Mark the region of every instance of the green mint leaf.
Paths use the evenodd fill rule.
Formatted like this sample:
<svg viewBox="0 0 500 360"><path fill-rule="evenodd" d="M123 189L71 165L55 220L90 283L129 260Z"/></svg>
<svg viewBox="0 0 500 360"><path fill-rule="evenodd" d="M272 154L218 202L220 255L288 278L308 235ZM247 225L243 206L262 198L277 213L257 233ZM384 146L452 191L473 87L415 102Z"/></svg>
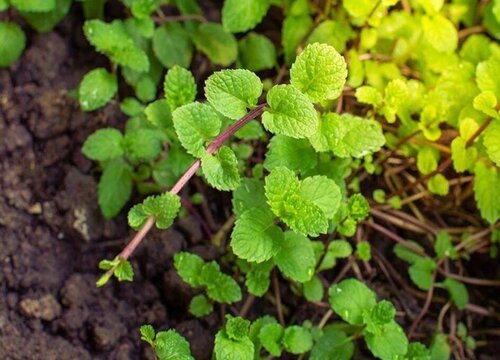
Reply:
<svg viewBox="0 0 500 360"><path fill-rule="evenodd" d="M265 111L262 117L263 126L272 133L284 135L294 138L306 138L316 133L319 125L319 120L318 115L313 105L307 97L292 85L276 85L267 94L267 101L270 108Z"/></svg>
<svg viewBox="0 0 500 360"><path fill-rule="evenodd" d="M38 32L43 33L51 31L68 13L70 9L73 2L72 0L55 0L55 6L49 11L44 12L32 11L21 11L22 16L29 24L33 28ZM52 1L48 1L49 4Z"/></svg>
<svg viewBox="0 0 500 360"><path fill-rule="evenodd" d="M265 186L265 191L268 202L274 214L279 217L293 230L302 233L314 236L327 232L328 226L327 218L322 209L313 202L312 194L308 193L307 188L301 195L301 183L292 171L284 167L279 167L272 170L270 174L266 177ZM304 197L309 195L311 199Z"/></svg>
<svg viewBox="0 0 500 360"><path fill-rule="evenodd" d="M232 34L225 31L220 23L204 23L199 25L192 36L192 39L197 49L208 57L212 63L224 66L228 66L237 60L238 46L236 39Z"/></svg>
<svg viewBox="0 0 500 360"><path fill-rule="evenodd" d="M99 68L91 71L85 75L79 87L78 94L80 104L82 111L93 111L107 104L114 96L118 88L116 75L108 72L103 68Z"/></svg>
<svg viewBox="0 0 500 360"><path fill-rule="evenodd" d="M457 30L452 22L440 14L434 14L436 15L422 17L422 29L424 37L435 50L448 53L452 52L456 49L458 42Z"/></svg>
<svg viewBox="0 0 500 360"><path fill-rule="evenodd" d="M347 22L331 20L327 20L322 22L317 26L309 37L307 41L308 44L318 43L322 43L327 44L331 46L341 53L345 50L347 41L353 38L355 34Z"/></svg>
<svg viewBox="0 0 500 360"><path fill-rule="evenodd" d="M182 67L176 65L169 69L165 77L164 84L164 90L167 101L172 111L173 111L179 107L190 103L194 101L196 97L197 89L194 77L190 71Z"/></svg>
<svg viewBox="0 0 500 360"><path fill-rule="evenodd" d="M270 273L274 265L272 261L268 261L263 263L252 263L252 269L246 274L245 283L249 293L259 297L263 296L268 290L270 283Z"/></svg>
<svg viewBox="0 0 500 360"><path fill-rule="evenodd" d="M283 22L282 31L282 44L284 51L286 63L290 65L292 64L296 56L296 50L309 33L309 29L313 26L313 21L307 12L304 13L287 16Z"/></svg>
<svg viewBox="0 0 500 360"><path fill-rule="evenodd" d="M201 285L201 281L200 277L204 262L202 258L196 255L185 252L177 252L174 257L174 266L177 272L183 281L194 287L197 287Z"/></svg>
<svg viewBox="0 0 500 360"><path fill-rule="evenodd" d="M315 43L307 46L304 50L296 59L290 71L291 84L307 95L312 102L320 102L324 100L331 100L337 98L341 93L344 86L347 75L347 67L344 59L332 46L324 44Z"/></svg>
<svg viewBox="0 0 500 360"><path fill-rule="evenodd" d="M2 45L0 48L0 67L7 67L11 65L18 60L22 53L25 47L26 43L26 37L20 26L14 23L0 21L0 39L2 39Z"/></svg>
<svg viewBox="0 0 500 360"><path fill-rule="evenodd" d="M324 290L323 285L321 281L317 276L313 276L310 280L304 283L303 284L303 292L304 296L308 301L313 302L319 302L323 298Z"/></svg>
<svg viewBox="0 0 500 360"><path fill-rule="evenodd" d="M295 325L286 328L283 337L282 341L283 345L287 351L293 354L302 354L310 351L313 345L313 340L312 336L310 332L304 328L300 326Z"/></svg>
<svg viewBox="0 0 500 360"><path fill-rule="evenodd" d="M384 327L380 332L375 333L367 332L365 335L365 341L372 354L383 360L391 360L398 356L405 355L408 348L408 340L403 329L395 322L393 321L383 326Z"/></svg>
<svg viewBox="0 0 500 360"><path fill-rule="evenodd" d="M325 254L321 263L318 268L318 271L322 271L330 269L334 267L336 263L336 258L344 258L349 257L352 253L352 248L348 241L342 240L333 240L328 245Z"/></svg>
<svg viewBox="0 0 500 360"><path fill-rule="evenodd" d="M248 337L248 333L251 322L247 320L240 317L233 317L227 314L226 319L227 319L226 326L226 335L233 340L243 340Z"/></svg>
<svg viewBox="0 0 500 360"><path fill-rule="evenodd" d="M215 337L215 341L214 352L216 360L254 360L254 345L248 336L240 340L235 340L230 338L224 330L220 330Z"/></svg>
<svg viewBox="0 0 500 360"><path fill-rule="evenodd" d="M154 345L153 344L155 336L155 331L152 325L146 324L148 325L142 325L140 328L141 340L142 340L150 344L150 345Z"/></svg>
<svg viewBox="0 0 500 360"><path fill-rule="evenodd" d="M244 32L253 28L259 23L260 23L267 12L270 5L270 0L225 0L222 12L222 23L225 29L233 33Z"/></svg>
<svg viewBox="0 0 500 360"><path fill-rule="evenodd" d="M188 341L174 330L169 330L167 331L163 331L158 333L154 342L154 349L155 353L159 360L195 360L191 353L190 347Z"/></svg>
<svg viewBox="0 0 500 360"><path fill-rule="evenodd" d="M412 281L419 289L423 290L427 290L431 287L432 283L432 275L436 268L436 263L432 259L428 258L423 258L419 258L409 267L408 272L410 277Z"/></svg>
<svg viewBox="0 0 500 360"><path fill-rule="evenodd" d="M422 259L423 259L422 255L421 255L406 247L401 244L397 244L394 248L394 252L398 258L399 258L411 264L414 264L417 260ZM419 249L423 253L425 253L425 249L419 244L418 243L413 241L409 241L409 243L411 243L414 248Z"/></svg>
<svg viewBox="0 0 500 360"><path fill-rule="evenodd" d="M240 301L242 297L241 290L237 282L232 277L221 272L219 265L213 261L204 265L201 270L201 281L204 286L206 286L207 294L211 299L220 303L224 303L228 304Z"/></svg>
<svg viewBox="0 0 500 360"><path fill-rule="evenodd" d="M324 151L325 147L339 157L343 158L348 157L360 158L377 151L384 145L385 139L380 126L376 121L365 119L349 114L340 115L333 113L324 116L321 120L321 126L317 134L313 134L312 143L319 150Z"/></svg>
<svg viewBox="0 0 500 360"><path fill-rule="evenodd" d="M445 232L439 232L436 237L434 248L436 254L439 259L443 259L448 257L453 260L455 260L458 258L458 254L456 250L453 245L451 236Z"/></svg>
<svg viewBox="0 0 500 360"><path fill-rule="evenodd" d="M264 183L260 180L248 178L244 178L241 182L239 187L234 190L232 199L233 211L236 216L237 217L241 216L246 210L254 208L258 208L264 210L270 209L267 204L264 189Z"/></svg>
<svg viewBox="0 0 500 360"><path fill-rule="evenodd" d="M106 165L99 181L98 188L98 203L105 218L109 219L114 217L118 214L128 201L132 192L132 168L121 158L117 158L106 164Z"/></svg>
<svg viewBox="0 0 500 360"><path fill-rule="evenodd" d="M42 1L38 0L9 0L12 6L13 6L20 11L39 12L48 12L54 9L56 5L56 0L46 0Z"/></svg>
<svg viewBox="0 0 500 360"><path fill-rule="evenodd" d="M210 185L219 190L228 191L236 189L240 183L240 177L238 169L238 161L234 152L228 146L222 146L216 154L204 153L201 158L201 162L202 172Z"/></svg>
<svg viewBox="0 0 500 360"><path fill-rule="evenodd" d="M478 162L475 167L475 175L474 192L476 201L482 217L492 224L496 223L500 218L500 202L496 199L500 199L500 171L494 167L487 167L483 162Z"/></svg>
<svg viewBox="0 0 500 360"><path fill-rule="evenodd" d="M261 343L265 350L269 352L272 356L276 357L280 357L282 352L281 343L284 331L283 327L279 324L275 323L270 323L263 326L258 334L258 337Z"/></svg>
<svg viewBox="0 0 500 360"><path fill-rule="evenodd" d="M306 172L317 166L317 156L314 150L306 139L296 139L281 135L275 135L272 138L268 146L264 166L268 171L280 166L284 166L296 172Z"/></svg>
<svg viewBox="0 0 500 360"><path fill-rule="evenodd" d="M203 317L209 314L213 311L213 305L204 295L200 294L192 298L192 299L189 306L189 312L195 316L199 318Z"/></svg>
<svg viewBox="0 0 500 360"><path fill-rule="evenodd" d="M268 210L257 208L251 208L241 214L237 220L231 236L231 247L235 255L250 262L263 262L272 258L278 251L284 240L284 235L282 231L278 226L274 225L274 218L272 213Z"/></svg>
<svg viewBox="0 0 500 360"><path fill-rule="evenodd" d="M357 87L355 95L357 100L362 103L369 104L375 107L379 107L382 103L383 99L382 95L379 90L373 87L369 86L362 86L358 88Z"/></svg>
<svg viewBox="0 0 500 360"><path fill-rule="evenodd" d="M120 110L126 115L131 117L139 115L144 112L145 108L138 100L132 97L126 97L120 104Z"/></svg>
<svg viewBox="0 0 500 360"><path fill-rule="evenodd" d="M274 68L277 62L277 56L274 44L265 36L252 32L238 42L238 61L241 67L256 72Z"/></svg>
<svg viewBox="0 0 500 360"><path fill-rule="evenodd" d="M422 174L426 175L432 172L437 169L438 165L439 156L439 152L430 146L426 146L419 149L417 156L417 168Z"/></svg>
<svg viewBox="0 0 500 360"><path fill-rule="evenodd" d="M365 219L369 215L370 207L368 202L365 197L361 194L358 193L351 196L348 201L347 206L348 206L349 216L355 220L360 221Z"/></svg>
<svg viewBox="0 0 500 360"><path fill-rule="evenodd" d="M468 291L464 284L456 280L450 278L446 278L442 284L447 291L448 291L453 302L460 310L463 310L469 301L469 296Z"/></svg>
<svg viewBox="0 0 500 360"><path fill-rule="evenodd" d="M474 98L473 103L474 108L486 114L491 117L499 119L500 115L496 109L497 103L497 99L494 93L488 90L489 91L484 91L479 94Z"/></svg>
<svg viewBox="0 0 500 360"><path fill-rule="evenodd" d="M329 292L329 301L332 308L343 320L352 325L362 325L364 321L363 318L363 313L366 311L370 311L376 304L376 297L375 293L360 281L353 279L348 279L330 287Z"/></svg>
<svg viewBox="0 0 500 360"><path fill-rule="evenodd" d="M362 24L364 22L365 18L369 16L375 9L378 4L377 0L345 0L342 5L349 15L356 19L356 23Z"/></svg>
<svg viewBox="0 0 500 360"><path fill-rule="evenodd" d="M173 22L167 22L161 26L157 27L153 36L153 49L154 53L163 66L170 68L176 65L186 68L190 66L193 55L193 46L188 33L181 24Z"/></svg>
<svg viewBox="0 0 500 360"><path fill-rule="evenodd" d="M212 74L207 80L205 86L205 93L208 101L216 110L225 116L234 119L238 119L246 115L248 109L255 106L262 92L263 86L260 80L255 74L250 71L241 69L227 69Z"/></svg>
<svg viewBox="0 0 500 360"><path fill-rule="evenodd" d="M500 86L498 83L497 78L500 71L500 54L493 53L486 61L481 62L477 65L476 72L476 80L477 84L481 91L492 91L498 100L500 97Z"/></svg>
<svg viewBox="0 0 500 360"><path fill-rule="evenodd" d="M300 193L302 197L312 202L321 209L327 219L332 219L339 208L342 197L339 186L332 180L324 176L312 176L303 180L300 185Z"/></svg>
<svg viewBox="0 0 500 360"><path fill-rule="evenodd" d="M134 272L132 266L129 261L128 261L124 259L119 259L118 263L115 268L114 270L114 274L119 281L131 281L133 280Z"/></svg>
<svg viewBox="0 0 500 360"><path fill-rule="evenodd" d="M449 183L445 176L441 174L437 174L435 175L429 179L427 186L429 191L434 194L444 196L448 194L449 192Z"/></svg>
<svg viewBox="0 0 500 360"><path fill-rule="evenodd" d="M155 196L150 196L144 200L142 204L135 205L129 212L128 219L129 225L133 228L138 230L150 216L154 216L156 220L156 225L158 229L166 229L172 225L180 209L180 199L178 195L168 192Z"/></svg>
<svg viewBox="0 0 500 360"><path fill-rule="evenodd" d="M332 326L326 326L324 329L323 334L315 343L311 351L309 360L350 360L354 353L354 343L349 339L345 333Z"/></svg>
<svg viewBox="0 0 500 360"><path fill-rule="evenodd" d="M386 300L382 300L374 306L371 310L364 313L364 321L367 326L367 331L377 333L380 326L387 324L393 321L395 316L396 311L393 304Z"/></svg>
<svg viewBox="0 0 500 360"><path fill-rule="evenodd" d="M431 355L430 351L426 346L421 343L417 342L413 342L408 344L408 348L407 352L402 359L407 360L431 360Z"/></svg>
<svg viewBox="0 0 500 360"><path fill-rule="evenodd" d="M371 250L371 246L369 242L367 241L362 241L357 244L356 249L356 254L361 260L366 261L370 261L372 257Z"/></svg>
<svg viewBox="0 0 500 360"><path fill-rule="evenodd" d="M431 353L431 360L435 360L450 359L451 352L451 348L448 341L448 336L444 334L439 334L439 333L434 336L430 349Z"/></svg>
<svg viewBox="0 0 500 360"><path fill-rule="evenodd" d="M473 147L466 148L466 141L461 137L456 137L451 144L452 158L454 167L457 172L463 172L467 170L473 170L476 162L477 154L477 148Z"/></svg>
<svg viewBox="0 0 500 360"><path fill-rule="evenodd" d="M306 236L289 231L285 233L285 237L283 244L278 252L274 257L274 262L282 273L293 280L302 283L310 280L313 275L316 262L312 243Z"/></svg>
<svg viewBox="0 0 500 360"><path fill-rule="evenodd" d="M221 126L221 120L215 111L208 105L196 102L177 108L173 113L173 121L176 132L181 143L188 153L196 157L202 157L205 153L205 144L219 133Z"/></svg>
<svg viewBox="0 0 500 360"><path fill-rule="evenodd" d="M112 128L106 128L104 129L99 129L87 138L82 148L82 153L88 158L97 161L104 161L113 159L121 156L124 154L123 143L123 136L119 130Z"/></svg>
<svg viewBox="0 0 500 360"><path fill-rule="evenodd" d="M138 98L143 102L148 102L153 101L156 97L157 87L157 83L151 76L143 74L140 78L135 85L135 93Z"/></svg>
<svg viewBox="0 0 500 360"><path fill-rule="evenodd" d="M170 108L166 100L156 100L147 106L144 111L146 118L149 123L155 127L168 132L173 127L172 114Z"/></svg>
<svg viewBox="0 0 500 360"><path fill-rule="evenodd" d="M141 161L152 161L161 153L163 145L163 134L155 129L141 128L133 130L127 132L124 138L124 144L127 150L127 154L131 159Z"/></svg>
<svg viewBox="0 0 500 360"><path fill-rule="evenodd" d="M132 15L137 18L141 19L142 18L147 18L155 11L158 6L159 2L156 0L133 0L131 8Z"/></svg>
<svg viewBox="0 0 500 360"><path fill-rule="evenodd" d="M84 31L85 35L89 41L99 52L103 53L110 58L112 62L128 67L139 72L147 72L149 69L149 61L145 52L137 46L132 38L128 33L122 21L116 20L111 23L106 23L100 20L87 20L84 25Z"/></svg>
<svg viewBox="0 0 500 360"><path fill-rule="evenodd" d="M499 120L495 120L489 125L485 131L484 136L484 140L483 142L487 153L489 157L496 165L500 167L500 119Z"/></svg>

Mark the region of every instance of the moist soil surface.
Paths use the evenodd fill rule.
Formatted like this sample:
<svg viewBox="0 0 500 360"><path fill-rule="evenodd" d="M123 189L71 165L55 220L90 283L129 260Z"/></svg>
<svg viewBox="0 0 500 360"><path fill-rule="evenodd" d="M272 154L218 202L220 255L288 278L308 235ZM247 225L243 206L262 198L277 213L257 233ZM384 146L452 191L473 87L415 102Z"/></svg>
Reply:
<svg viewBox="0 0 500 360"><path fill-rule="evenodd" d="M94 284L100 274L97 265L101 259L114 257L132 236L123 214L110 222L103 219L97 206L96 193L97 172L95 166L81 154L81 146L88 135L102 127L123 127L125 119L116 102L97 112L84 114L70 94L87 71L98 66L106 66L106 59L99 57L86 42L81 31L82 19L79 9L73 9L69 16L52 32L45 34L29 33L27 49L20 60L9 70L0 70L0 358L5 360L64 359L154 359L153 353L140 339L138 330L141 324L149 323L160 329L175 328L190 341L195 359L209 359L213 345L213 338L226 311L237 313L235 309L217 308L213 314L201 320L193 318L186 310L194 291L184 284L172 268L172 256L180 250L188 250L210 260L221 254L208 244L206 231L201 226L196 212L183 218L170 230L152 232L132 257L136 280L130 284L113 282L98 290ZM385 278L382 270L375 268L370 285L382 296L391 298L399 308L416 317L423 301ZM290 324L309 318L316 324L327 310L297 300L283 283L281 290ZM498 278L498 265L483 256L470 262L475 265L468 269L477 277ZM498 319L471 315L463 320L475 328L498 328ZM493 291L483 291L479 288L471 291L472 300L486 307L495 305ZM269 302L255 300L249 312L250 319L265 313L277 315ZM419 331L426 339L435 326L439 306L431 309L433 320L424 321ZM480 351L480 359L493 359L500 346L490 339L489 347ZM375 253L390 255L393 243L381 238ZM394 269L388 262L388 270L395 279L404 272L403 267ZM216 225L221 226L228 214L220 210ZM335 279L342 267L342 261L329 281ZM202 182L193 181L198 192ZM411 324L399 319L406 329ZM221 194L208 194L219 199ZM206 61L194 59L205 66Z"/></svg>

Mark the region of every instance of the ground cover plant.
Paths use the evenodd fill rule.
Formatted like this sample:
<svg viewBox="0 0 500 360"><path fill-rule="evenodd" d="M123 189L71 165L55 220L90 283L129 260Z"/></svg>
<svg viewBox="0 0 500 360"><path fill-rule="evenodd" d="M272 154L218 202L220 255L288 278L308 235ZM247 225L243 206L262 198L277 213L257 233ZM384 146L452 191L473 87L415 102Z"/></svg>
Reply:
<svg viewBox="0 0 500 360"><path fill-rule="evenodd" d="M116 102L127 119L119 128L101 126L86 139L80 151L94 163L98 174L97 199L102 215L110 220L126 212L128 225L137 232L119 253L98 263L103 275L95 282L98 287L132 280L139 269L134 257L155 227L162 230L175 226L178 219L193 215L217 256L201 256L188 248L178 250L168 265L193 290L185 315L209 324L214 340L213 359L275 358L344 359L367 357L383 359L428 359L471 358L491 353L498 347L498 304L494 297L498 281L498 243L500 239L500 80L500 1L391 0L387 1L226 0L217 5L215 15L206 15L204 1L122 0L118 17L106 15L106 1L85 1L79 4L86 17L82 32L90 45L107 60L85 74L72 95L83 112L98 112ZM154 320L140 328L141 339L152 348L158 359L193 359L190 344L180 332ZM0 5L4 11L10 5L37 31L48 31L67 14L72 2L39 3L19 0ZM26 40L20 26L10 21L0 22L1 66L9 66L21 56ZM484 262L492 272L479 269Z"/></svg>

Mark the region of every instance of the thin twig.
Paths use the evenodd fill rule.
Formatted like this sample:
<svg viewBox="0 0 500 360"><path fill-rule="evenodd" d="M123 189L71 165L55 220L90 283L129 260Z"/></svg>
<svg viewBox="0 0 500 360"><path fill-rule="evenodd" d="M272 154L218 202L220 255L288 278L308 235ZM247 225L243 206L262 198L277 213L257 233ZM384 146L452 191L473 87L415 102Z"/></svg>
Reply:
<svg viewBox="0 0 500 360"><path fill-rule="evenodd" d="M415 320L412 324L409 330L409 335L407 337L412 338L415 331L420 322L428 311L432 302L432 299L434 291L434 285L436 276L436 272L434 272L432 276L432 279L430 288L427 294L426 300L423 307L421 311Z"/></svg>

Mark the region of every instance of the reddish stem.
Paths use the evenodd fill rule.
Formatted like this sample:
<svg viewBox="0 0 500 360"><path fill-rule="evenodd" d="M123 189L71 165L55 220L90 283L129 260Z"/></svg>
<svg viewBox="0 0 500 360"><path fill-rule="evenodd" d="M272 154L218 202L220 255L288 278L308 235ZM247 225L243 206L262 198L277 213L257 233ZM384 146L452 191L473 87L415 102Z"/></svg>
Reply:
<svg viewBox="0 0 500 360"><path fill-rule="evenodd" d="M216 153L226 140L250 121L260 116L263 112L266 104L262 104L257 106L239 120L229 127L212 142L207 148L207 152L210 154ZM150 216L134 237L118 255L117 258L119 258L127 260L135 250L153 226L155 222L155 217ZM173 187L170 192L177 195L185 185L195 174L201 165L201 160L196 160L182 176Z"/></svg>

